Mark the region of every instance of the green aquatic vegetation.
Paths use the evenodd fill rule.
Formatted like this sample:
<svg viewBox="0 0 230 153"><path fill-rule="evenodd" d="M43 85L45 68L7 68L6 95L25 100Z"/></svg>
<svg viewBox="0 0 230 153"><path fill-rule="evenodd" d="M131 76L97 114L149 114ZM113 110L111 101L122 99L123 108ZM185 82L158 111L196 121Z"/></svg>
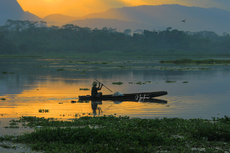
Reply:
<svg viewBox="0 0 230 153"><path fill-rule="evenodd" d="M11 149L12 147L8 145L4 144L0 144L0 147L7 149Z"/></svg>
<svg viewBox="0 0 230 153"><path fill-rule="evenodd" d="M76 62L71 62L71 63L74 63L74 64L109 64L109 63L113 63L109 61L101 61L101 62L96 61L96 62L93 62L93 61L76 61ZM70 63L70 62L69 63Z"/></svg>
<svg viewBox="0 0 230 153"><path fill-rule="evenodd" d="M188 83L188 81L184 81L183 83Z"/></svg>
<svg viewBox="0 0 230 153"><path fill-rule="evenodd" d="M116 66L122 69L125 69L127 67L123 66Z"/></svg>
<svg viewBox="0 0 230 153"><path fill-rule="evenodd" d="M211 70L211 68L198 68L198 70Z"/></svg>
<svg viewBox="0 0 230 153"><path fill-rule="evenodd" d="M88 88L79 88L79 90L83 90L86 91L91 89Z"/></svg>
<svg viewBox="0 0 230 153"><path fill-rule="evenodd" d="M3 127L5 128L19 128L19 126L15 125L12 125L8 126Z"/></svg>
<svg viewBox="0 0 230 153"><path fill-rule="evenodd" d="M2 74L14 74L14 72L9 72L3 71Z"/></svg>
<svg viewBox="0 0 230 153"><path fill-rule="evenodd" d="M165 83L176 83L176 81L165 81Z"/></svg>
<svg viewBox="0 0 230 153"><path fill-rule="evenodd" d="M144 82L138 81L138 82L135 83L139 85L146 84L146 82Z"/></svg>
<svg viewBox="0 0 230 153"><path fill-rule="evenodd" d="M206 59L200 60L184 59L181 59L177 60L165 60L165 61L163 60L159 62L163 64L169 63L178 64L215 64L213 65L218 64L222 64L220 65L226 64L230 64L230 60L218 59Z"/></svg>
<svg viewBox="0 0 230 153"><path fill-rule="evenodd" d="M10 135L3 135L5 136L0 136L0 142L6 141L10 141L16 138L14 137L16 136Z"/></svg>
<svg viewBox="0 0 230 153"><path fill-rule="evenodd" d="M57 69L57 71L64 71L64 69Z"/></svg>
<svg viewBox="0 0 230 153"><path fill-rule="evenodd" d="M112 82L113 85L122 85L124 83L122 82Z"/></svg>
<svg viewBox="0 0 230 153"><path fill-rule="evenodd" d="M42 128L38 129L31 133L27 133L13 138L7 138L12 141L22 143L26 143L31 146L33 150L42 150L46 152L157 152L161 151L172 152L191 152L204 148L206 152L218 152L217 148L224 150L229 150L230 140L230 129L229 124L225 121L229 121L229 117L222 118L213 120L195 119L167 118L142 119L138 118L129 118L128 116L120 117L109 115L111 116L91 117L86 116L78 118L71 121L58 121L53 119L49 119L32 117L21 117L20 121L26 121L30 127L42 126ZM76 118L81 115L75 114ZM0 140L4 140L6 138L0 138Z"/></svg>
<svg viewBox="0 0 230 153"><path fill-rule="evenodd" d="M39 109L39 113L48 113L50 111L47 109Z"/></svg>
<svg viewBox="0 0 230 153"><path fill-rule="evenodd" d="M1 100L7 100L5 98L1 98Z"/></svg>
<svg viewBox="0 0 230 153"><path fill-rule="evenodd" d="M81 100L77 101L77 103L89 103L91 101L89 100Z"/></svg>
<svg viewBox="0 0 230 153"><path fill-rule="evenodd" d="M15 122L11 122L10 125L17 125L17 123Z"/></svg>
<svg viewBox="0 0 230 153"><path fill-rule="evenodd" d="M197 68L183 67L160 67L156 66L155 69L167 71L190 71L205 70L213 70L210 68Z"/></svg>
<svg viewBox="0 0 230 153"><path fill-rule="evenodd" d="M85 69L83 70L82 71L80 74L85 75L87 70Z"/></svg>
<svg viewBox="0 0 230 153"><path fill-rule="evenodd" d="M139 81L135 83L136 84L140 85L144 84L151 83L151 81L147 81L143 82ZM134 84L133 82L129 82L129 84Z"/></svg>
<svg viewBox="0 0 230 153"><path fill-rule="evenodd" d="M217 118L213 117L213 119L212 117L213 121L218 121L225 124L229 124L230 126L230 117L229 117L225 115L224 118Z"/></svg>
<svg viewBox="0 0 230 153"><path fill-rule="evenodd" d="M101 64L107 64L111 62L109 62L101 62Z"/></svg>
<svg viewBox="0 0 230 153"><path fill-rule="evenodd" d="M37 68L48 67L50 66L37 66Z"/></svg>

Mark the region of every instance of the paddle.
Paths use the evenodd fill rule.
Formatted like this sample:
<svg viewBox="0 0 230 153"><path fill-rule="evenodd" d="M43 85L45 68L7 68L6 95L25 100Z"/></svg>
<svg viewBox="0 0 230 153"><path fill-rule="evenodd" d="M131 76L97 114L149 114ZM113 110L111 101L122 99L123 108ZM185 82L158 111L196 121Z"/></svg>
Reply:
<svg viewBox="0 0 230 153"><path fill-rule="evenodd" d="M113 92L108 88L102 83L96 79L95 80L100 83L111 92Z"/></svg>

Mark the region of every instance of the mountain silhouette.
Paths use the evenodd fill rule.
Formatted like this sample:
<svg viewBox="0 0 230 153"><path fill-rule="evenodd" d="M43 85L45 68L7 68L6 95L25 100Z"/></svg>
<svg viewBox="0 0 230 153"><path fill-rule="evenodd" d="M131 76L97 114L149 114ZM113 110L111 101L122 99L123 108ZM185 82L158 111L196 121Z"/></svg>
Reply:
<svg viewBox="0 0 230 153"><path fill-rule="evenodd" d="M145 5L133 7L129 7L110 9L104 12L91 14L81 17L81 20L84 19L100 18L107 19L115 19L138 23L147 25L152 26L152 29L159 30L159 27L166 29L167 27L171 27L175 29L194 32L199 31L213 31L219 34L223 34L225 32L230 33L230 27L229 29L230 19L230 12L220 9L215 8L211 8L189 7L176 4L172 5ZM186 24L180 21L186 19ZM142 29L142 27L139 28Z"/></svg>
<svg viewBox="0 0 230 153"><path fill-rule="evenodd" d="M63 25L71 21L78 19L77 17L69 16L61 14L52 14L47 16L43 18L41 19L49 24L54 25Z"/></svg>
<svg viewBox="0 0 230 153"><path fill-rule="evenodd" d="M218 33L216 34L230 33L230 29L228 25L230 25L230 12L221 9L213 8L189 7L176 4L170 5L146 5L131 7L115 8L99 13L95 13L89 14L85 16L79 17L68 16L60 14L52 14L42 19L34 15L29 12L24 12L20 5L18 4L17 0L0 0L0 25L3 25L7 19L20 20L27 20L38 21L43 20L49 23L47 25L56 25L60 26L66 24L74 24L80 26L86 26L90 28L100 28L104 27L113 28L117 28L118 31L122 31L125 29L130 29L134 31L138 29L154 30L164 30L168 27L175 29L194 32L201 31L212 31ZM186 22L182 22L186 20Z"/></svg>
<svg viewBox="0 0 230 153"><path fill-rule="evenodd" d="M24 20L39 21L42 19L37 16L36 15L29 13L31 12L24 12L24 11L21 7L17 1L18 0L0 0L0 25L4 25L5 23L8 19L17 20Z"/></svg>

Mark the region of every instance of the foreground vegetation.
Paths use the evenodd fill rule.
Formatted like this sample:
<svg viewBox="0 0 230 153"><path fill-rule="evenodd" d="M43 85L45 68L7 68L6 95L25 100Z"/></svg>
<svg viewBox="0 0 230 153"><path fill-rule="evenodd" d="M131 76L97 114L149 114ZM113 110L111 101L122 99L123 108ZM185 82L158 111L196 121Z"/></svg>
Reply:
<svg viewBox="0 0 230 153"><path fill-rule="evenodd" d="M179 118L147 119L132 118L126 117L105 116L101 117L84 117L70 121L59 121L52 119L48 119L33 117L22 117L17 121L14 120L10 122L23 123L27 123L23 126L38 127L34 132L24 134L15 138L15 136L10 136L0 137L0 141L4 141L6 140L16 142L25 143L31 146L35 150L42 150L46 152L156 152L160 151L175 152L198 152L202 151L211 152L230 152L230 118L226 116L223 118L213 118L212 121L201 119L183 119Z"/></svg>

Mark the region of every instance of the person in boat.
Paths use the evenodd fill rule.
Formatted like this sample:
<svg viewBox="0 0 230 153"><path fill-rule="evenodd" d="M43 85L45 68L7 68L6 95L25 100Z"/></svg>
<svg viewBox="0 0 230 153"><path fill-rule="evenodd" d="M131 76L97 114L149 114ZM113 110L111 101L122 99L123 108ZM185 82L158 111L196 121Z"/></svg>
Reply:
<svg viewBox="0 0 230 153"><path fill-rule="evenodd" d="M91 97L101 97L102 96L102 92L98 92L98 90L101 90L103 85L102 83L101 85L100 81L98 87L97 86L98 82L94 81L92 85L93 85L91 92Z"/></svg>

